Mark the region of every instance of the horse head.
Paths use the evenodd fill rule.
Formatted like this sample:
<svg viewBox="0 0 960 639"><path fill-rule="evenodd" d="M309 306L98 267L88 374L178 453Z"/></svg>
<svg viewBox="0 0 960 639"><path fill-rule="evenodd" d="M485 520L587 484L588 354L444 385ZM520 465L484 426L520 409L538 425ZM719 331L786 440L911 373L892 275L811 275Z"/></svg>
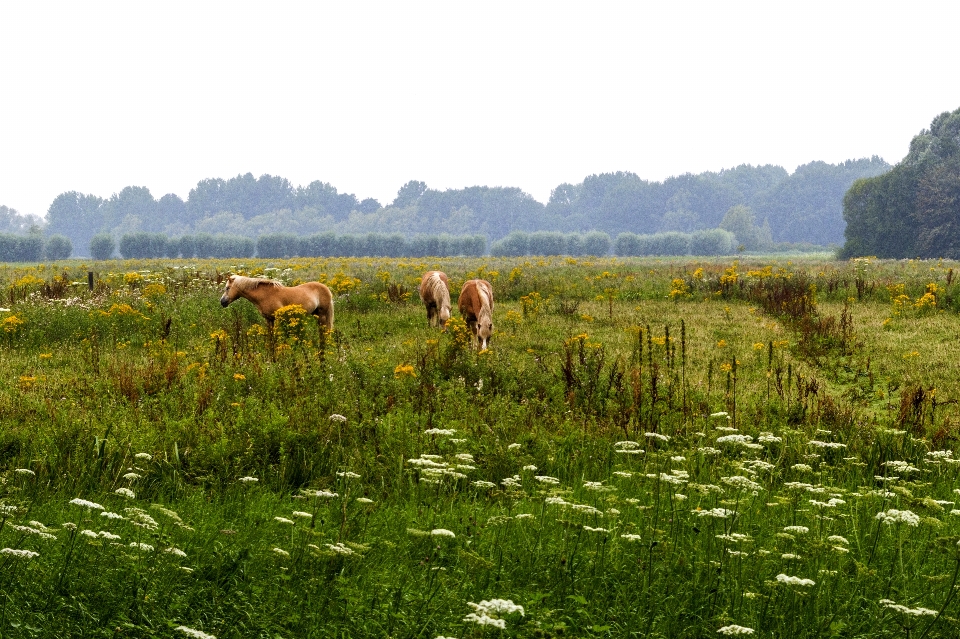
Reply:
<svg viewBox="0 0 960 639"><path fill-rule="evenodd" d="M478 319L476 328L477 336L480 346L480 351L488 348L490 339L491 339L494 328L491 317L487 316Z"/></svg>
<svg viewBox="0 0 960 639"><path fill-rule="evenodd" d="M227 278L224 291L220 299L221 306L226 307L237 298L239 294L237 289L234 285L236 279L236 275L231 275Z"/></svg>

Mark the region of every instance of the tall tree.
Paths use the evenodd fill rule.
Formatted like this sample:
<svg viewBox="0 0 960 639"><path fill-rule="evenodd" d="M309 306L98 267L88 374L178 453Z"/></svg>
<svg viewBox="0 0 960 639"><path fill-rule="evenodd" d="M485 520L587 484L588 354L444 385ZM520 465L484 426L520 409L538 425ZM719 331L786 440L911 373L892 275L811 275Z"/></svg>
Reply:
<svg viewBox="0 0 960 639"><path fill-rule="evenodd" d="M104 214L104 200L94 195L85 195L75 191L70 191L58 195L51 204L46 215L48 233L64 235L70 239L75 250L82 255L89 255L90 240L97 233L108 228L106 218Z"/></svg>
<svg viewBox="0 0 960 639"><path fill-rule="evenodd" d="M925 129L912 139L908 155L890 171L880 176L855 182L845 196L843 214L847 224L842 256L875 255L879 257L960 257L960 243L957 239L960 228L960 109L935 116L929 129Z"/></svg>
<svg viewBox="0 0 960 639"><path fill-rule="evenodd" d="M419 202L420 198L427 189L426 183L421 181L411 180L405 184L399 189L396 197L390 207L402 208L415 205Z"/></svg>

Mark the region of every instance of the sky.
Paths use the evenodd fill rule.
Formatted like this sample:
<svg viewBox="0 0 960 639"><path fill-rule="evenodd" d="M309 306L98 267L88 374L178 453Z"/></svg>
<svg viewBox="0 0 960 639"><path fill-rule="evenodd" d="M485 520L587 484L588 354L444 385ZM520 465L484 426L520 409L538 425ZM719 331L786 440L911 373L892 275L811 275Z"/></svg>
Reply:
<svg viewBox="0 0 960 639"><path fill-rule="evenodd" d="M55 196L70 190L107 198L127 186L147 186L156 199L171 192L185 199L199 180L243 174L282 176L295 186L321 180L344 192L390 204L403 184L416 179L437 190L482 186L518 187L544 204L557 184L577 184L591 174L627 171L649 180L747 165L777 164L790 171L813 160L834 163L877 155L893 165L905 156L911 139L940 113L960 108L955 26L960 22L960 2L683 2L413 2L170 2L12 2L0 4L0 203L26 214L44 215Z"/></svg>

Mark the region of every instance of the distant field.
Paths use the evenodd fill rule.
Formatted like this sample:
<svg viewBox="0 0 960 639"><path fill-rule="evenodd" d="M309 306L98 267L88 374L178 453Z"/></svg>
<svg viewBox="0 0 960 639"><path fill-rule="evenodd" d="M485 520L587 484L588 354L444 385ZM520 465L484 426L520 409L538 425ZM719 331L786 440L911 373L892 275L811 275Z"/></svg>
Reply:
<svg viewBox="0 0 960 639"><path fill-rule="evenodd" d="M960 421L960 291L955 262L831 260L825 255L707 260L518 258L76 262L0 266L0 636L259 637L703 637L745 634L773 637L950 637L957 631L960 545L958 425ZM287 284L319 279L335 292L336 329L324 334L312 318L290 313L271 334L249 301L219 306L225 274L273 276ZM493 282L495 297L493 347L477 354L455 306L458 287L474 276ZM445 333L430 329L415 289L423 272L438 267L450 276L454 314Z"/></svg>

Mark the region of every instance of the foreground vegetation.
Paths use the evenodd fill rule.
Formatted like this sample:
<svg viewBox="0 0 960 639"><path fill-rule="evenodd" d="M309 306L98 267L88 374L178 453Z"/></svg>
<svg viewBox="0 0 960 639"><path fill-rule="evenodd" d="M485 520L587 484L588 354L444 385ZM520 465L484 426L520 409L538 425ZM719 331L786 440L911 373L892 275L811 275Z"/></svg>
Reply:
<svg viewBox="0 0 960 639"><path fill-rule="evenodd" d="M465 260L154 261L98 263L95 289L87 290L87 264L5 267L0 274L6 297L0 319L0 634L7 636L425 637L702 636L953 636L960 613L956 589L960 569L957 434L959 389L955 265L933 262L726 261L477 259ZM337 296L335 332L323 335L313 320L289 309L269 335L258 313L244 300L222 310L218 301L225 272L327 282ZM471 276L492 280L496 291L494 346L477 354L456 311L446 334L430 330L414 289L421 273L433 267L447 271L454 289Z"/></svg>

